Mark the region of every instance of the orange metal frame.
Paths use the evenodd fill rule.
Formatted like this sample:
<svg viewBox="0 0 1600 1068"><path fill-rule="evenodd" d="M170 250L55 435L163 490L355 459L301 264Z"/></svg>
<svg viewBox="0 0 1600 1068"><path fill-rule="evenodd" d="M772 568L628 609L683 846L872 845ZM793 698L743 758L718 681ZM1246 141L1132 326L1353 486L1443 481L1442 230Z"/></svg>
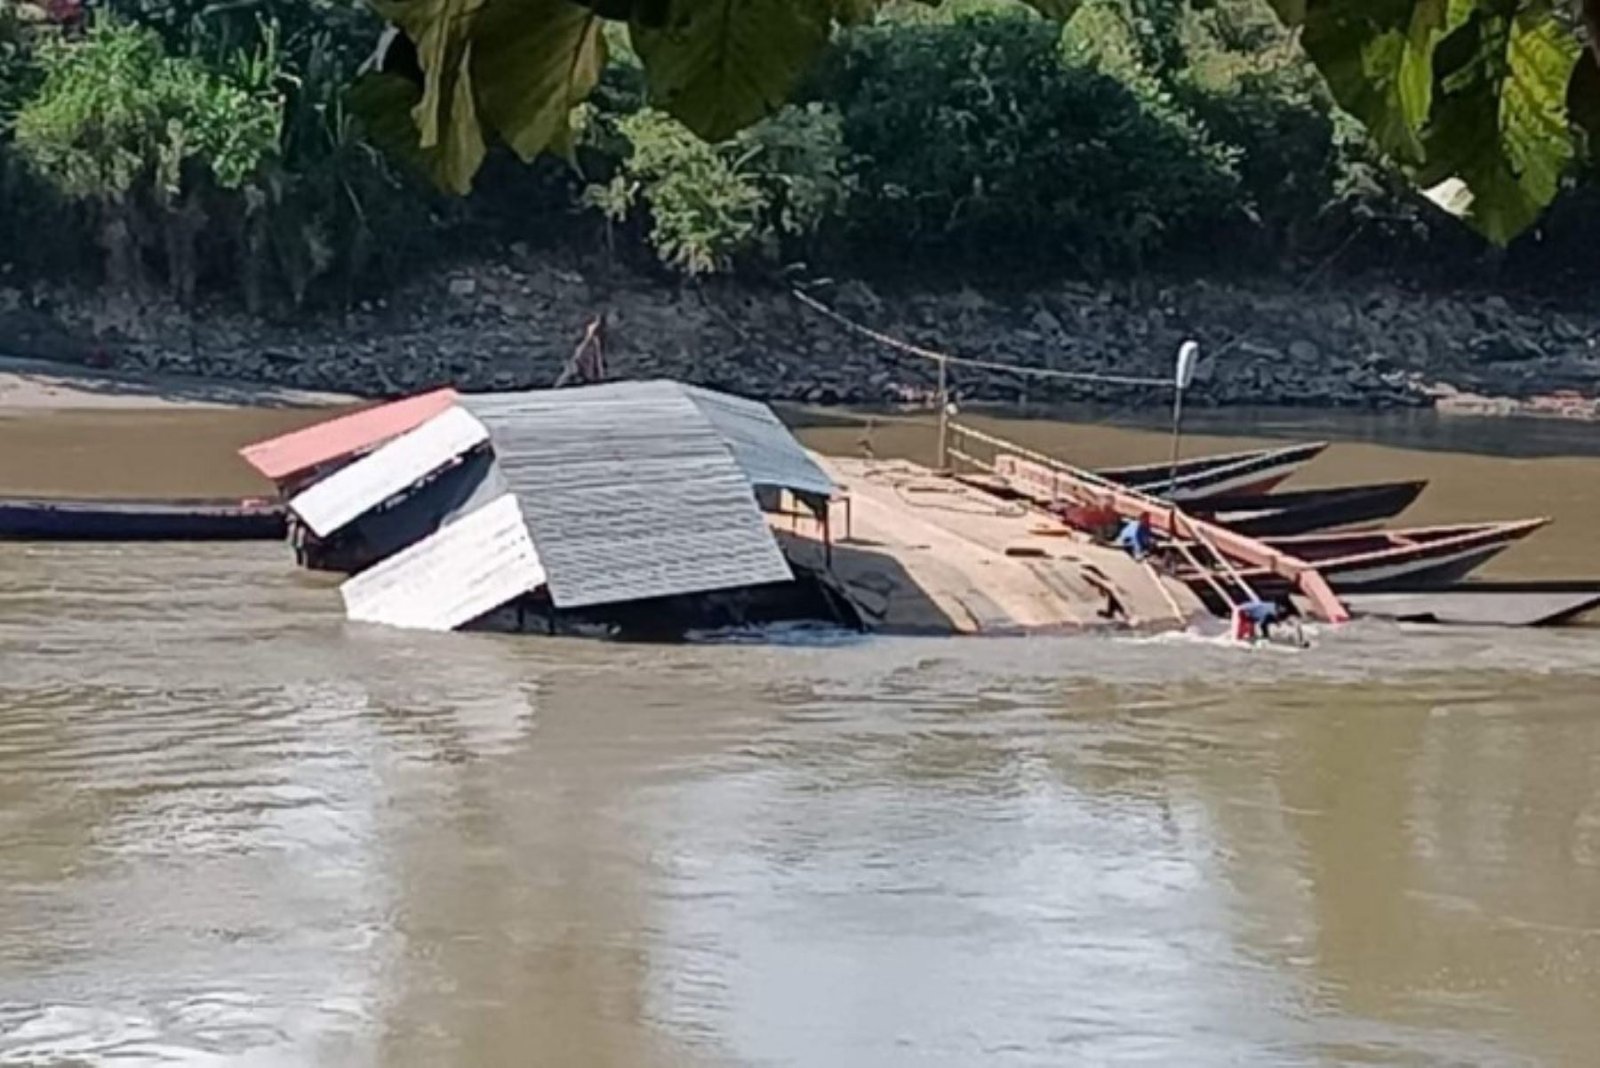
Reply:
<svg viewBox="0 0 1600 1068"><path fill-rule="evenodd" d="M1048 501L1067 500L1110 508L1126 519L1148 514L1151 527L1172 538L1202 537L1234 560L1265 569L1293 581L1324 619L1335 624L1349 621L1350 614L1315 566L1258 540L1190 516L1167 501L1119 485L1045 455L958 424L951 424L951 431L997 449L993 472L1008 478L1027 495Z"/></svg>

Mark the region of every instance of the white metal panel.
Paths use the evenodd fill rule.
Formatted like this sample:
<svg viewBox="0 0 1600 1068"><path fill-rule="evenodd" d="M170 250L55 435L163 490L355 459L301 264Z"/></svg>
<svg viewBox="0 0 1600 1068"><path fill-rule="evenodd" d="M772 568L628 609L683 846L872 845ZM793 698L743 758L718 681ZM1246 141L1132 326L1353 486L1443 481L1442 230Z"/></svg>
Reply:
<svg viewBox="0 0 1600 1068"><path fill-rule="evenodd" d="M461 407L452 407L315 484L292 499L289 506L318 537L325 537L488 439L488 431L480 421Z"/></svg>
<svg viewBox="0 0 1600 1068"><path fill-rule="evenodd" d="M418 629L442 631L454 629L545 583L546 576L516 498L509 493L341 584L348 619Z"/></svg>

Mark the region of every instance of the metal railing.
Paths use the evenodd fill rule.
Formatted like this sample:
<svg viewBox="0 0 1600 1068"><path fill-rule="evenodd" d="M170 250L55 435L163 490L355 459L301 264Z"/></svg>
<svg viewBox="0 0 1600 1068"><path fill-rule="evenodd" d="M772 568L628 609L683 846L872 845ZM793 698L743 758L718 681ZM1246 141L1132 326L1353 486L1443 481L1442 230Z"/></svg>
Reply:
<svg viewBox="0 0 1600 1068"><path fill-rule="evenodd" d="M1176 513L1178 509L1170 502L1105 478L1089 470L1077 467L1057 458L952 420L948 422L945 467L952 458L988 474L998 474L997 461L1001 455L1014 456L1065 476L1069 481L1056 486L1058 499L1079 500L1083 498L1083 485L1125 499L1135 499L1153 511ZM991 449L991 457L987 460L970 450L971 442Z"/></svg>
<svg viewBox="0 0 1600 1068"><path fill-rule="evenodd" d="M1110 508L1122 516L1145 515L1174 541L1186 539L1202 546L1221 564L1220 571L1254 599L1254 592L1234 563L1234 557L1294 581L1329 621L1342 622L1349 618L1347 611L1313 564L1261 541L1188 515L1174 503L1112 481L1058 459L949 419L941 424L942 464L949 469L951 458L989 473L1008 477L1025 495L1043 499L1047 503L1063 501ZM1038 470L1002 470L1001 456L1014 457ZM1218 582L1214 567L1199 566L1206 580ZM972 443L990 450L990 459L979 456Z"/></svg>

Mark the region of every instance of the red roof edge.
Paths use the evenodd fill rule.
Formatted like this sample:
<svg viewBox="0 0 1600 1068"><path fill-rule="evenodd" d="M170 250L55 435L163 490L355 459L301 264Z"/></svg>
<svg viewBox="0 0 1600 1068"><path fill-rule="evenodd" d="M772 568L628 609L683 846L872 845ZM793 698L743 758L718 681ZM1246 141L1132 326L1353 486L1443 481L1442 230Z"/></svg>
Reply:
<svg viewBox="0 0 1600 1068"><path fill-rule="evenodd" d="M277 437L249 445L238 451L244 459L269 479L280 481L332 461L377 445L416 427L452 406L459 396L452 388L444 388L360 410Z"/></svg>

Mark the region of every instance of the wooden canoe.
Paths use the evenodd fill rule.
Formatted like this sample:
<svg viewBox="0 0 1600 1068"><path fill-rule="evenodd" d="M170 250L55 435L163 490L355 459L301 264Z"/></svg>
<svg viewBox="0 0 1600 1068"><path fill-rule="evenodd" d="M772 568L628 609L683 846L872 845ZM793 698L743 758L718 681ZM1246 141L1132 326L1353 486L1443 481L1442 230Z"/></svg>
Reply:
<svg viewBox="0 0 1600 1068"><path fill-rule="evenodd" d="M1411 505L1428 485L1426 481L1391 483L1311 489L1258 495L1236 495L1208 498L1190 505L1186 511L1252 537L1286 536L1375 523L1394 517Z"/></svg>
<svg viewBox="0 0 1600 1068"><path fill-rule="evenodd" d="M1177 465L1175 481L1170 464L1160 463L1103 469L1097 472L1103 478L1177 502L1194 502L1214 497L1265 493L1287 479L1328 447L1327 442L1312 442L1277 448L1252 450L1183 460Z"/></svg>
<svg viewBox="0 0 1600 1068"><path fill-rule="evenodd" d="M1311 534L1263 539L1267 545L1316 565L1329 584L1339 593L1437 589L1457 582L1519 540L1548 524L1548 519L1540 519L1361 532ZM1289 580L1260 568L1245 568L1239 573L1262 597L1274 597L1290 593ZM1216 598L1205 577L1186 564L1177 573L1204 597Z"/></svg>

